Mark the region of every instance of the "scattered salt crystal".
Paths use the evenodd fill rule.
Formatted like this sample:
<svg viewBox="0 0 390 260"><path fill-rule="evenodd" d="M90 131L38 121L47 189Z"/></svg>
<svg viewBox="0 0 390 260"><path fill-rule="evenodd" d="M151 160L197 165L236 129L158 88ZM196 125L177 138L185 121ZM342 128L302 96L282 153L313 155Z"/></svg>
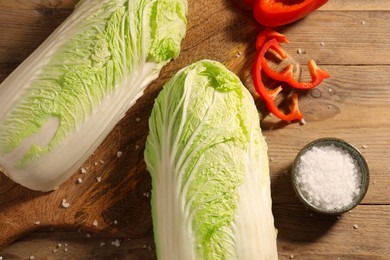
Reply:
<svg viewBox="0 0 390 260"><path fill-rule="evenodd" d="M274 161L274 158L272 157L271 156L270 161Z"/></svg>
<svg viewBox="0 0 390 260"><path fill-rule="evenodd" d="M333 145L327 145L329 146L314 147L306 151L301 157L298 167L297 182L300 187L303 194L309 202L318 207L329 210L339 209L349 205L358 194L360 190L361 176L357 163L347 151Z"/></svg>
<svg viewBox="0 0 390 260"><path fill-rule="evenodd" d="M362 145L363 150L364 149L367 149L369 147L366 145Z"/></svg>
<svg viewBox="0 0 390 260"><path fill-rule="evenodd" d="M307 51L300 49L302 48L298 48L297 50L297 54L305 54L306 52Z"/></svg>
<svg viewBox="0 0 390 260"><path fill-rule="evenodd" d="M30 256L29 258L30 260L34 260L36 258L34 256Z"/></svg>
<svg viewBox="0 0 390 260"><path fill-rule="evenodd" d="M141 147L139 145L135 145L135 150L137 150Z"/></svg>
<svg viewBox="0 0 390 260"><path fill-rule="evenodd" d="M63 208L69 208L70 204L70 203L67 202L66 199L63 199L61 204Z"/></svg>
<svg viewBox="0 0 390 260"><path fill-rule="evenodd" d="M324 42L320 42L320 46L325 46L325 43Z"/></svg>
<svg viewBox="0 0 390 260"><path fill-rule="evenodd" d="M4 257L0 256L0 260L3 260L3 258Z"/></svg>
<svg viewBox="0 0 390 260"><path fill-rule="evenodd" d="M353 227L354 229L358 229L359 228L358 224L354 224Z"/></svg>
<svg viewBox="0 0 390 260"><path fill-rule="evenodd" d="M144 192L143 195L144 196L148 198L150 196L150 192Z"/></svg>
<svg viewBox="0 0 390 260"><path fill-rule="evenodd" d="M365 25L366 23L365 19L364 21L363 19L361 22L361 25Z"/></svg>
<svg viewBox="0 0 390 260"><path fill-rule="evenodd" d="M117 225L118 223L117 219L116 221L115 219L113 222L114 225Z"/></svg>
<svg viewBox="0 0 390 260"><path fill-rule="evenodd" d="M101 242L100 245L102 247L106 245L106 243L105 242Z"/></svg>
<svg viewBox="0 0 390 260"><path fill-rule="evenodd" d="M82 174L88 173L87 172L85 168L81 168L80 171Z"/></svg>
<svg viewBox="0 0 390 260"><path fill-rule="evenodd" d="M331 89L330 87L328 90L329 93L332 93L333 91L332 87Z"/></svg>
<svg viewBox="0 0 390 260"><path fill-rule="evenodd" d="M87 232L86 237L90 238L92 236L90 235L92 234L88 233Z"/></svg>
<svg viewBox="0 0 390 260"><path fill-rule="evenodd" d="M99 184L100 183L102 178L100 176L96 178L96 180Z"/></svg>
<svg viewBox="0 0 390 260"><path fill-rule="evenodd" d="M41 223L40 221L37 221L33 224L38 225L42 224Z"/></svg>
<svg viewBox="0 0 390 260"><path fill-rule="evenodd" d="M95 161L94 166L97 166L98 164L98 162L96 162Z"/></svg>
<svg viewBox="0 0 390 260"><path fill-rule="evenodd" d="M136 119L136 122L140 122L141 120L138 116Z"/></svg>
<svg viewBox="0 0 390 260"><path fill-rule="evenodd" d="M341 216L337 216L337 220L340 220L341 218Z"/></svg>
<svg viewBox="0 0 390 260"><path fill-rule="evenodd" d="M68 251L68 248L64 248L63 251L66 252Z"/></svg>
<svg viewBox="0 0 390 260"><path fill-rule="evenodd" d="M103 160L98 161L101 163L99 164L104 164L106 162Z"/></svg>
<svg viewBox="0 0 390 260"><path fill-rule="evenodd" d="M97 225L98 227L98 221L96 220L94 220L92 225L96 227Z"/></svg>
<svg viewBox="0 0 390 260"><path fill-rule="evenodd" d="M123 152L122 151L118 151L116 155L117 157L118 158L122 156Z"/></svg>
<svg viewBox="0 0 390 260"><path fill-rule="evenodd" d="M63 245L66 247L69 245L66 243Z"/></svg>
<svg viewBox="0 0 390 260"><path fill-rule="evenodd" d="M77 181L77 183L82 183L82 179L80 178L78 178Z"/></svg>
<svg viewBox="0 0 390 260"><path fill-rule="evenodd" d="M57 247L61 247L62 245L63 244L59 243L58 242Z"/></svg>
<svg viewBox="0 0 390 260"><path fill-rule="evenodd" d="M289 257L290 259L294 259L294 255L292 253Z"/></svg>
<svg viewBox="0 0 390 260"><path fill-rule="evenodd" d="M119 239L117 239L113 241L112 240L111 244L117 247L121 246L120 245L120 243Z"/></svg>
<svg viewBox="0 0 390 260"><path fill-rule="evenodd" d="M299 125L305 125L306 123L305 119L303 118L302 118L299 123L301 124Z"/></svg>
<svg viewBox="0 0 390 260"><path fill-rule="evenodd" d="M52 252L55 253L57 252L57 249L53 249Z"/></svg>

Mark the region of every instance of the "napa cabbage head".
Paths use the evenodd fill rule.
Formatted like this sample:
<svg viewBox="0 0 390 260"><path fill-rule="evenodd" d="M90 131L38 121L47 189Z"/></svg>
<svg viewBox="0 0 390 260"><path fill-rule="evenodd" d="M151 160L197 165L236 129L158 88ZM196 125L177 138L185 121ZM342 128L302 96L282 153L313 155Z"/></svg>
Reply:
<svg viewBox="0 0 390 260"><path fill-rule="evenodd" d="M259 125L259 116L252 97L236 75L217 62L208 60L202 60L186 67L180 71L168 81L156 99L149 121L149 131L145 151L145 160L152 179L152 195L151 199L154 233L158 258L163 260L226 259L277 259L276 235L271 207L270 183L267 150L267 146Z"/></svg>
<svg viewBox="0 0 390 260"><path fill-rule="evenodd" d="M177 57L180 51L180 46L186 30L187 0L82 0L77 5L74 11L33 54L22 63L0 86L0 169L15 181L31 189L47 191L57 187L67 179L97 147L140 96L148 84L157 77L162 67L173 58Z"/></svg>

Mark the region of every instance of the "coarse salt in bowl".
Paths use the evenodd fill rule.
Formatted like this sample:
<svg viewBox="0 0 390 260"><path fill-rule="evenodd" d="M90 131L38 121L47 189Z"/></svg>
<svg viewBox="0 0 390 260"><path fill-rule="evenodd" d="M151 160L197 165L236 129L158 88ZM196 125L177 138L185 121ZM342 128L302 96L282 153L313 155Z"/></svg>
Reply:
<svg viewBox="0 0 390 260"><path fill-rule="evenodd" d="M369 181L369 174L367 162L357 148L341 139L333 138L320 138L306 145L298 154L293 164L291 173L293 186L297 195L304 204L316 212L327 214L340 214L350 210L360 203L367 192Z"/></svg>

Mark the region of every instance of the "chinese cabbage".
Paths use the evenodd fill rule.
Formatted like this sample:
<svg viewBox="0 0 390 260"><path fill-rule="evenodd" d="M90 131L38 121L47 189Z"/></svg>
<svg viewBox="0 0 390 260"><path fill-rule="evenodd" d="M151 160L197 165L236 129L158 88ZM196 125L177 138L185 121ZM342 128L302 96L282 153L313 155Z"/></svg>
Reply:
<svg viewBox="0 0 390 260"><path fill-rule="evenodd" d="M48 191L57 187L71 176L97 147L140 96L148 84L157 77L162 67L179 53L181 42L185 34L186 26L187 4L186 0L83 0L78 3L73 12L32 55L27 58L0 86L0 169L16 182L34 190Z"/></svg>
<svg viewBox="0 0 390 260"><path fill-rule="evenodd" d="M229 259L277 259L276 236L272 211L267 145L261 133L259 117L252 97L236 75L229 71L220 63L208 60L203 60L184 68L166 83L156 100L149 121L150 132L147 138L145 153L145 160L152 179L152 195L151 199L154 233L158 258L162 260Z"/></svg>

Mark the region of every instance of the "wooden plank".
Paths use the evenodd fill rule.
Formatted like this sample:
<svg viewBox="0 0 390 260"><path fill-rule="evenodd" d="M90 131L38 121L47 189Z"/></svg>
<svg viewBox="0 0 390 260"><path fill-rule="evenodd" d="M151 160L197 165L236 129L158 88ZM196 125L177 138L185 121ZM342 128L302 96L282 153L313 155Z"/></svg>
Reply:
<svg viewBox="0 0 390 260"><path fill-rule="evenodd" d="M295 53L299 47L307 53L295 57L299 62L306 63L308 59L313 58L320 64L344 65L357 64L365 65L382 64L390 64L390 53L386 50L390 49L390 35L386 32L390 31L390 12L382 11L320 11L313 14L291 26L281 28L281 32L286 34L291 43L284 47L291 53ZM36 10L9 10L0 8L0 46L0 63L21 62L70 14L71 9L53 9L49 12ZM210 42L210 48L216 47L215 38L232 37L229 26L240 26L240 21L227 20L222 16L221 22L211 16L206 22L193 25L203 28L205 32L193 38L193 42L185 46L186 51L192 48L197 49L201 42L206 40ZM221 31L215 26L203 26L211 19L227 31ZM253 30L252 35L244 34L253 41L256 36L254 24L253 27L246 27L245 30ZM223 10L215 10L216 15ZM245 38L239 40L244 44Z"/></svg>
<svg viewBox="0 0 390 260"><path fill-rule="evenodd" d="M0 1L0 9L10 9L21 10L42 9L49 9L53 8L60 9L64 8L67 9L72 9L79 0L62 0L58 1L54 0L4 0Z"/></svg>
<svg viewBox="0 0 390 260"><path fill-rule="evenodd" d="M283 204L274 206L275 224L278 229L278 246L280 254L280 259L288 259L292 256L296 259L317 259L321 260L330 259L346 259L350 260L365 259L387 260L390 255L390 248L388 244L390 240L390 205L378 206L360 206L354 209L349 213L345 213L340 217L315 214L305 209L300 205L287 205Z"/></svg>
<svg viewBox="0 0 390 260"><path fill-rule="evenodd" d="M26 236L4 250L0 254L5 259L28 259L32 256L39 260L50 259L102 259L125 260L131 260L138 259L143 260L156 259L153 238L151 234L149 236L140 238L131 238L123 236L111 236L113 237L102 236L84 231L73 231L55 230L50 231L47 229Z"/></svg>
<svg viewBox="0 0 390 260"><path fill-rule="evenodd" d="M71 12L71 10L58 9L42 10L15 10L5 9L0 7L0 31L2 32L0 35L0 63L20 63L28 57L50 34Z"/></svg>
<svg viewBox="0 0 390 260"><path fill-rule="evenodd" d="M280 29L289 38L290 43L286 45L286 49L292 53L296 53L299 47L304 54L298 56L297 60L302 63L306 63L308 59L314 58L319 64L344 65L376 65L381 64L388 65L390 62L390 53L387 51L390 47L390 36L388 32L390 28L388 21L390 18L390 12L386 11L325 11L321 12L316 12L290 26Z"/></svg>
<svg viewBox="0 0 390 260"><path fill-rule="evenodd" d="M329 0L325 5L320 8L320 10L335 10L339 11L342 10L367 11L386 10L390 10L390 3L389 1L379 0L352 0L354 1L348 0Z"/></svg>
<svg viewBox="0 0 390 260"><path fill-rule="evenodd" d="M276 227L278 231L278 239L279 259L290 259L293 255L295 259L301 259L310 260L315 259L324 260L341 258L349 260L368 259L387 260L390 253L390 248L387 243L390 239L390 205L381 205L360 206L338 217L321 215L312 212L306 209L301 205L281 204L275 204L273 209ZM85 231L75 232L60 230L49 231L47 229L26 236L3 250L0 255L8 259L27 259L33 255L37 259L91 259L95 258L104 259L155 259L155 251L151 232L147 237L129 239L125 236L103 236ZM119 238L120 246L111 245ZM68 250L64 252L65 244ZM106 244L101 246L102 241Z"/></svg>

